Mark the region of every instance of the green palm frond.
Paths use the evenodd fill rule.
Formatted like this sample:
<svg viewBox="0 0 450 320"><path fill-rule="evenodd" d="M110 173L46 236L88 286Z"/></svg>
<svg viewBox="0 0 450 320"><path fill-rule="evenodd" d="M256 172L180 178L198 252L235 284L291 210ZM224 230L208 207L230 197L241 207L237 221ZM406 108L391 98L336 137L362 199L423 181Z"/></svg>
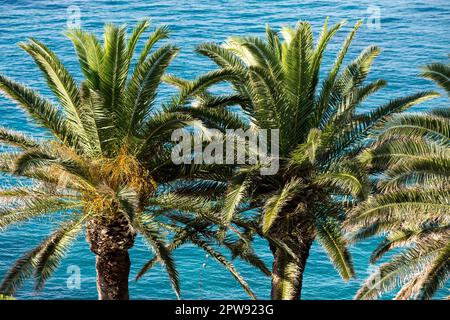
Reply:
<svg viewBox="0 0 450 320"><path fill-rule="evenodd" d="M36 265L37 258L43 247L43 243L35 248L26 253L19 259L16 262L6 275L2 282L0 286L0 293L8 295L14 295L19 288L23 285L24 281L32 276Z"/></svg>
<svg viewBox="0 0 450 320"><path fill-rule="evenodd" d="M179 182L171 186L174 193L181 195L198 196L210 197L213 199L218 196L224 194L227 188L227 183L224 181L211 180L205 179L200 179L202 180L193 181Z"/></svg>
<svg viewBox="0 0 450 320"><path fill-rule="evenodd" d="M0 128L0 143L8 146L8 151L0 154L0 171L18 178L28 178L27 185L0 191L0 197L5 206L0 212L0 228L47 215L59 218L70 213L67 221L38 247L20 259L6 276L1 292L14 293L27 277L35 276L36 280L36 291L42 290L45 282L53 274L69 245L84 226L88 235L87 239L94 253L99 254L96 246L105 246L105 241L92 242L98 235L98 230L110 230L117 223L126 230L126 244L123 249L127 250L133 245L135 232L140 232L155 254L137 276L141 276L155 263L160 261L164 265L175 292L180 295L179 278L171 252L188 241L202 248L228 269L250 296L254 297L248 285L232 264L215 246L230 250L233 259L239 258L267 274L268 270L253 250L250 241L260 231L255 223L236 217L226 225L220 215L220 195L224 194L233 167L220 165L186 164L174 165L170 157L175 143L171 138L174 129L185 128L199 135L210 133L208 127L221 129L249 127L246 123L227 107L250 103L247 94L212 95L208 90L209 86L226 81L235 81L243 74L232 69L215 71L191 81L174 80L181 88L179 94L156 106L159 101L156 97L169 65L179 50L172 45L158 46L159 41L168 37L169 29L165 26L157 28L147 38L137 58L133 58L140 39L149 28L149 22L143 19L135 27L127 41L125 26L105 25L103 42L95 34L77 29L68 30L67 35L73 43L84 79L78 85L55 53L39 41L32 39L20 45L35 61L47 81L47 85L57 98L54 105L29 88L6 77L0 75L0 90L25 110L40 125L50 130L54 138L34 139L7 129ZM235 211L238 216L245 205L238 204ZM174 185L184 183L184 191ZM74 215L74 211L84 212L79 217ZM95 214L92 218L86 219L86 214ZM211 192L208 197L202 197L206 191Z"/></svg>
<svg viewBox="0 0 450 320"><path fill-rule="evenodd" d="M182 107L182 106L171 108L171 112L175 112L187 114L191 115L195 119L200 120L203 124L209 128L221 130L223 133L228 129L239 129L247 127L246 123L235 113L224 108L214 108L208 103L214 103L215 101L210 100L199 106L194 108L186 107Z"/></svg>
<svg viewBox="0 0 450 320"><path fill-rule="evenodd" d="M448 236L449 220L449 180L450 170L449 155L450 148L448 110L441 108L422 113L412 113L396 115L377 128L379 136L372 146L358 155L358 160L367 165L370 170L378 175L377 190L380 194L370 198L352 211L345 222L349 230L354 231L352 240L360 240L376 235L385 235L371 256L372 264L394 248L407 247L402 252L380 267L379 271L372 274L357 294L356 298L369 299L376 298L383 293L399 289L395 299L430 299L447 283L450 274ZM422 75L434 81L448 91L448 67L442 64L432 64L424 67Z"/></svg>
<svg viewBox="0 0 450 320"><path fill-rule="evenodd" d="M355 114L355 109L370 96L387 85L387 82L381 79L378 79L366 85L352 88L349 93L344 96L339 100L338 99L333 107L326 110L326 112L322 114L322 118L320 127L323 127L324 133L330 135L337 133L345 127Z"/></svg>
<svg viewBox="0 0 450 320"><path fill-rule="evenodd" d="M81 215L71 219L71 221L63 225L48 238L43 243L42 249L40 250L39 254L36 258L35 265L35 282L36 280L35 290L40 292L43 288L45 283L52 275L67 252L70 246L82 230L82 226L86 217L85 215Z"/></svg>
<svg viewBox="0 0 450 320"><path fill-rule="evenodd" d="M103 99L84 82L80 85L80 113L81 121L83 122L87 138L89 139L92 151L92 156L97 156L101 155L106 142L110 141L110 134L111 130L107 128L110 126L109 122L109 118L106 111L103 107Z"/></svg>
<svg viewBox="0 0 450 320"><path fill-rule="evenodd" d="M318 240L327 252L333 265L338 271L343 279L347 281L355 275L353 264L346 239L344 237L341 231L342 229L338 222L335 219L329 218L322 221L317 221L316 226L317 236Z"/></svg>
<svg viewBox="0 0 450 320"><path fill-rule="evenodd" d="M65 118L54 105L34 91L4 76L0 75L0 89L6 96L10 98L27 111L30 116L39 124L50 130L60 141L68 144L76 149L82 151L86 149L85 143L78 135L78 128L75 127L69 122Z"/></svg>
<svg viewBox="0 0 450 320"><path fill-rule="evenodd" d="M249 36L231 37L222 45L207 43L196 48L199 53L208 57L219 66L219 71L228 72L237 76L225 80L232 86L234 95L242 97L243 101L237 102L253 128L280 129L279 153L280 171L271 177L255 174L243 179L242 166L236 171L221 211L231 218L237 205L245 199L260 209L261 214L258 218L265 237L271 236L270 243L283 242L289 252L299 240L293 235L306 234L314 238L317 230L316 221L329 216L342 221L347 210L360 201L364 201L377 187L369 173L378 173L396 160L388 157L378 159L373 150L381 147L376 145L368 151L362 151L371 144L395 115L406 110L412 106L437 96L435 92L423 92L395 99L369 112L359 112L363 102L387 84L384 80L376 79L366 83L375 58L382 52L379 47L369 46L348 64L344 66L344 61L357 31L363 21L358 21L344 42L329 72L322 78L321 63L328 44L345 22L328 27L327 19L315 46L311 24L301 21L294 27L283 27L279 33L266 25L265 38ZM398 204L390 206L385 206L389 200L376 197L370 202L373 206L373 224L392 223L398 226L408 210L414 206L408 200L421 198L424 203L419 211L440 206L439 201L445 197L428 190L432 195L424 194L415 189L402 194L396 193ZM302 268L298 266L299 261L290 261L287 257L281 273L287 272L285 279L280 280L279 296L291 298L300 283ZM200 90L190 90L198 106L215 96L206 90L217 82L210 83L206 80L197 83ZM301 190L291 198L283 187L288 189L290 181L302 181ZM182 79L170 76L167 81L184 90L193 83ZM359 237L376 233L378 229L364 223L370 219L368 215L359 221L366 230ZM415 178L417 182L432 180L432 176L403 177L410 183ZM314 212L324 205L336 208L332 213ZM341 272L344 278L349 278L354 274L342 265ZM376 210L387 212L385 221L376 219ZM429 162L415 165L430 169L427 174L436 168ZM445 188L444 177L433 185ZM422 213L414 223L420 223L426 220ZM413 162L400 164L406 169L408 165L413 167ZM337 251L329 249L330 255L338 256ZM333 231L342 232L338 225ZM448 206L443 206L439 212L446 210ZM444 160L436 158L436 164Z"/></svg>
<svg viewBox="0 0 450 320"><path fill-rule="evenodd" d="M296 195L296 191L301 187L302 183L301 179L296 179L287 183L280 192L280 193L273 196L267 200L264 207L263 216L262 229L264 233L268 233L271 227L277 218L280 212L286 204L288 202Z"/></svg>
<svg viewBox="0 0 450 320"><path fill-rule="evenodd" d="M348 194L359 200L365 200L370 190L370 184L367 179L367 174L356 165L351 165L347 162L346 166L342 165L337 168L333 168L327 172L322 173L315 178L315 182L325 188L335 188L344 194Z"/></svg>
<svg viewBox="0 0 450 320"><path fill-rule="evenodd" d="M356 208L349 214L347 224L356 228L364 226L368 226L374 223L392 223L394 229L397 225L393 223L400 223L403 221L406 223L416 224L431 219L448 223L450 218L448 214L450 206L450 193L448 189L438 190L423 190L419 188L402 190L377 196L362 204Z"/></svg>
<svg viewBox="0 0 450 320"><path fill-rule="evenodd" d="M247 189L249 186L249 180L245 179L240 183L235 185L232 185L227 193L226 197L224 201L223 209L221 213L221 216L224 221L227 222L231 221L239 204L240 204L246 193Z"/></svg>
<svg viewBox="0 0 450 320"><path fill-rule="evenodd" d="M332 90L334 86L339 72L344 59L356 33L362 23L360 20L349 34L345 40L337 57L330 71L327 75L326 79L323 81L321 91L319 95L318 102L318 114L324 114L324 111L327 107L332 96Z"/></svg>
<svg viewBox="0 0 450 320"><path fill-rule="evenodd" d="M414 247L396 256L389 262L382 265L379 270L369 277L363 286L359 291L355 297L357 299L371 299L376 298L382 294L390 291L407 283L416 275L422 273L439 254L442 250L441 247L444 241L444 240L421 242Z"/></svg>
<svg viewBox="0 0 450 320"><path fill-rule="evenodd" d="M169 211L174 210L179 210L193 214L203 219L209 220L209 221L218 225L221 225L221 220L216 214L216 209L213 201L201 196L197 197L189 196L184 196L179 194L171 193L165 193L152 198L149 201L150 205L159 207L161 209Z"/></svg>
<svg viewBox="0 0 450 320"><path fill-rule="evenodd" d="M446 225L442 226L435 223L427 223L415 228L389 231L389 232L383 239L372 253L370 259L370 263L375 263L391 250L398 247L406 247L420 241L429 239L445 237L448 236L450 226ZM379 226L377 231L370 235L371 237L375 234L385 234L387 228L383 228L383 226Z"/></svg>
<svg viewBox="0 0 450 320"><path fill-rule="evenodd" d="M144 238L150 247L154 252L159 262L161 262L164 266L171 282L173 288L179 300L180 297L180 289L178 273L175 266L171 252L167 247L164 241L161 237L157 224L150 218L144 215L139 215L134 221L134 225L137 230L144 236ZM144 272L141 271L138 277L142 276Z"/></svg>
<svg viewBox="0 0 450 320"><path fill-rule="evenodd" d="M381 53L381 48L374 46L369 46L362 51L359 56L350 63L346 67L338 77L336 80L335 86L339 87L339 92L344 95L348 94L352 88L359 87L364 82L368 75L371 67L375 58Z"/></svg>
<svg viewBox="0 0 450 320"><path fill-rule="evenodd" d="M206 43L198 46L196 49L197 52L212 59L216 64L223 68L230 68L235 69L235 68L243 70L245 67L244 63L236 56L228 50L222 46L212 43Z"/></svg>
<svg viewBox="0 0 450 320"><path fill-rule="evenodd" d="M79 179L83 179L86 183L90 181L90 174L85 164L78 159L68 158L61 158L56 154L48 153L42 150L31 150L23 153L15 162L15 167L14 174L19 175L23 175L28 172L33 171L47 167L54 166L58 167L66 172L75 176Z"/></svg>
<svg viewBox="0 0 450 320"><path fill-rule="evenodd" d="M128 94L127 108L130 109L129 114L131 115L128 126L128 132L134 131L138 132L151 110L149 107L155 98L157 90L161 81L162 76L172 60L178 52L178 49L170 45L165 45L153 54L143 63L139 65L133 75L127 88Z"/></svg>
<svg viewBox="0 0 450 320"><path fill-rule="evenodd" d="M358 160L369 166L373 171L381 171L398 164L406 164L410 162L425 160L435 157L440 158L448 157L449 153L448 148L443 147L435 143L428 143L424 140L408 136L403 137L403 136L385 141L381 140L372 147L364 150L358 155Z"/></svg>
<svg viewBox="0 0 450 320"><path fill-rule="evenodd" d="M78 29L71 29L66 33L67 37L71 40L75 48L81 69L90 88L98 91L100 84L100 71L102 67L102 62L104 54L104 50L100 42L94 34Z"/></svg>
<svg viewBox="0 0 450 320"><path fill-rule="evenodd" d="M0 128L0 143L9 145L10 146L17 147L25 149L30 149L35 148L39 146L38 142L31 138L21 133L13 131L8 129L2 128Z"/></svg>
<svg viewBox="0 0 450 320"><path fill-rule="evenodd" d="M348 65L336 79L332 89L333 95L331 100L328 100L328 106L323 109L319 107L317 111L319 112L316 117L316 118L321 120L316 125L323 127L331 114L335 113L340 104L340 101L352 94L355 90L361 86L367 77L374 59L380 54L380 49L374 46L370 46L363 50L359 56Z"/></svg>
<svg viewBox="0 0 450 320"><path fill-rule="evenodd" d="M81 230L83 215L63 225L34 249L26 253L23 257L18 260L14 266L5 277L0 287L0 292L11 295L15 293L22 285L24 281L34 275L36 286L36 290L40 291L43 287L46 281L53 273L66 253L68 248Z"/></svg>
<svg viewBox="0 0 450 320"><path fill-rule="evenodd" d="M44 74L46 78L49 87L50 87L62 106L67 120L73 128L77 130L77 136L88 144L87 138L84 125L81 120L80 113L80 97L78 88L72 76L53 52L43 44L33 38L27 43L19 44L34 60Z"/></svg>
<svg viewBox="0 0 450 320"><path fill-rule="evenodd" d="M432 80L446 91L449 96L450 94L450 66L442 63L433 63L425 66L422 71L422 76L431 80Z"/></svg>
<svg viewBox="0 0 450 320"><path fill-rule="evenodd" d="M431 299L438 289L442 288L447 282L450 278L450 243L447 238L447 243L445 247L443 247L437 258L433 262L421 279L421 289L419 295L419 299Z"/></svg>
<svg viewBox="0 0 450 320"><path fill-rule="evenodd" d="M232 254L233 259L237 257L248 263L258 269L267 276L271 276L271 271L267 267L265 263L261 259L248 244L250 243L240 240L231 240L225 239L220 243L228 249L229 249Z"/></svg>
<svg viewBox="0 0 450 320"><path fill-rule="evenodd" d="M448 119L434 115L414 114L405 114L394 117L394 119L386 124L383 129L383 133L380 139L388 139L392 137L404 136L407 137L420 137L434 141L444 146L449 147L450 145L450 125Z"/></svg>
<svg viewBox="0 0 450 320"><path fill-rule="evenodd" d="M150 25L150 21L148 19L144 19L140 21L139 21L133 29L127 43L127 71L128 69L129 71L132 60L138 41L144 32L148 29Z"/></svg>
<svg viewBox="0 0 450 320"><path fill-rule="evenodd" d="M188 230L182 229L179 233L175 233L174 237L170 243L166 246L166 249L171 252L178 248L189 241L189 235L190 235ZM159 259L157 255L155 255L152 259L148 260L140 270L136 276L135 280L138 280L144 276L156 263L158 263Z"/></svg>
<svg viewBox="0 0 450 320"><path fill-rule="evenodd" d="M169 106L178 106L183 104L190 98L204 93L206 89L210 86L226 81L230 81L234 79L238 78L239 74L236 70L230 69L220 69L203 74L199 76L193 81L186 82L179 94L179 95L173 98Z"/></svg>
<svg viewBox="0 0 450 320"><path fill-rule="evenodd" d="M370 259L370 263L374 263L378 260L387 252L393 248L399 246L411 243L411 239L414 235L414 232L410 231L398 230L400 231L392 231L381 241L377 247L372 253Z"/></svg>
<svg viewBox="0 0 450 320"><path fill-rule="evenodd" d="M40 216L47 214L53 213L64 210L72 210L80 208L81 204L77 201L73 201L56 199L43 199L35 198L33 199L22 199L23 205L17 207L11 208L3 208L0 212L0 229L3 229L9 226L9 225L18 223Z"/></svg>
<svg viewBox="0 0 450 320"><path fill-rule="evenodd" d="M434 116L440 117L448 119L450 118L450 112L449 108L444 108L446 107L440 108L439 107L437 108L431 109L429 113Z"/></svg>
<svg viewBox="0 0 450 320"><path fill-rule="evenodd" d="M406 97L398 98L392 100L386 104L372 111L366 116L361 117L361 119L367 121L369 127L382 124L388 120L390 116L395 114L406 110L411 107L415 105L434 98L438 96L436 92L430 91L426 91L411 95Z"/></svg>
<svg viewBox="0 0 450 320"><path fill-rule="evenodd" d="M0 198L7 198L8 200L13 199L19 201L28 198L37 198L41 199L48 198L73 199L80 199L79 194L67 188L62 187L58 189L53 186L49 186L48 184L43 183L34 187L25 187L17 186L19 187L0 189Z"/></svg>
<svg viewBox="0 0 450 320"><path fill-rule="evenodd" d="M215 250L205 242L202 240L191 236L190 240L191 242L201 248L206 252L219 263L223 265L231 274L241 286L251 299L257 300L255 295L247 283L233 265L233 264L228 261L224 255L219 252Z"/></svg>
<svg viewBox="0 0 450 320"><path fill-rule="evenodd" d="M305 164L306 161L311 164L315 164L319 148L321 147L322 141L321 142L322 137L322 133L319 129L313 128L308 134L307 140L304 143L297 146L291 154L290 165L294 167L298 166L300 167Z"/></svg>
<svg viewBox="0 0 450 320"><path fill-rule="evenodd" d="M123 109L123 91L124 93L127 77L128 65L127 61L128 57L126 52L125 31L125 27L118 27L111 24L105 24L104 41L104 53L100 73L100 84L99 89L102 93L102 96L104 100L104 107L117 118L115 123L111 124L118 127L117 130L124 130L123 126L119 119L126 115Z"/></svg>
<svg viewBox="0 0 450 320"><path fill-rule="evenodd" d="M278 269L281 270L278 281L280 282L279 289L281 293L279 299L284 300L291 300L296 299L295 294L296 289L295 287L297 282L302 275L300 269L299 264L293 259L285 252L279 254L278 260L279 264Z"/></svg>
<svg viewBox="0 0 450 320"><path fill-rule="evenodd" d="M344 20L336 24L329 29L328 28L328 17L325 22L321 33L316 46L314 54L312 58L311 67L310 73L311 73L310 95L314 96L315 95L320 78L320 70L323 56L329 42L333 37L336 33L336 32L340 30L345 23Z"/></svg>

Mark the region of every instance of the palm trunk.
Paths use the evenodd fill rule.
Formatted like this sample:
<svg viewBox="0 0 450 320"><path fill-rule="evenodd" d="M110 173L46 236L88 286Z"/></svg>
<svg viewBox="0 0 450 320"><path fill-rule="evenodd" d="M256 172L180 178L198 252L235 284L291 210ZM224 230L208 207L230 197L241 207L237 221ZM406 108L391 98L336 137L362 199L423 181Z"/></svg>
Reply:
<svg viewBox="0 0 450 320"><path fill-rule="evenodd" d="M99 218L89 221L86 228L86 238L90 246L92 252L96 254L97 287L99 300L129 300L128 280L130 271L130 260L128 250L133 246L136 234L126 218L121 215L113 219L105 219Z"/></svg>
<svg viewBox="0 0 450 320"><path fill-rule="evenodd" d="M272 271L272 279L271 300L294 300L301 299L301 295L303 275L310 250L314 238L311 234L306 234L300 239L294 238L294 237L285 242L296 256L296 259L282 248L271 246L274 259Z"/></svg>
<svg viewBox="0 0 450 320"><path fill-rule="evenodd" d="M99 300L129 300L128 280L130 269L130 260L128 251L110 253L103 256L97 255L96 258L97 283L98 297Z"/></svg>

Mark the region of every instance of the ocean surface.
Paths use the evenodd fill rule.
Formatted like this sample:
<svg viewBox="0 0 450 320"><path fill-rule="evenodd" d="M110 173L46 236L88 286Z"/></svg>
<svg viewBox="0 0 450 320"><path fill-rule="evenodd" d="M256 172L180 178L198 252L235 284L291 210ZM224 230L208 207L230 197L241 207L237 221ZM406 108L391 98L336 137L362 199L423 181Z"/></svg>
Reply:
<svg viewBox="0 0 450 320"><path fill-rule="evenodd" d="M416 1L326 1L214 0L210 1L176 0L154 1L54 1L32 0L8 1L0 0L0 73L12 77L33 87L48 95L43 79L29 57L16 46L18 42L34 37L44 42L59 55L62 60L79 80L81 76L71 43L63 34L68 26L78 25L101 35L103 23L110 22L132 25L143 17L151 18L154 26L168 23L172 31L172 41L182 48L169 71L181 77L192 78L215 67L207 59L194 53L194 47L206 41L222 42L230 35L263 35L266 22L277 28L287 24L293 24L300 19L310 21L318 34L325 18L329 15L331 24L346 18L348 23L330 44L323 70L327 70L347 33L358 19L366 19L350 49L349 58L353 58L367 45L378 45L384 50L376 61L369 79L384 78L390 85L365 103L364 108L370 109L395 97L435 88L429 82L418 77L419 67L434 61L445 62L450 51L450 2L446 0ZM180 274L183 299L244 299L249 298L227 271L201 251L190 245L176 251L175 258ZM377 241L368 241L351 248L358 278L345 284L338 276L322 249L316 243L312 250L304 279L303 298L308 299L351 299L364 279L374 268L367 265L369 254ZM96 299L94 256L81 236L41 294L33 294L29 282L16 296L23 299ZM43 219L12 227L0 234L0 279L17 258L37 244L55 227L57 220ZM176 299L162 267L157 266L138 282L130 281L131 297L135 299ZM20 109L1 96L0 101L0 125L40 136L45 134L42 129L32 124ZM236 261L237 267L260 299L268 299L270 294L270 280L244 263ZM152 255L140 239L131 252L132 277ZM264 241L259 239L255 245L262 258L270 265L271 256ZM444 104L445 100L441 98L413 108L417 111ZM159 99L164 102L174 90L163 87ZM1 186L13 185L16 181L0 175ZM79 286L72 282L74 276L79 271L82 280Z"/></svg>

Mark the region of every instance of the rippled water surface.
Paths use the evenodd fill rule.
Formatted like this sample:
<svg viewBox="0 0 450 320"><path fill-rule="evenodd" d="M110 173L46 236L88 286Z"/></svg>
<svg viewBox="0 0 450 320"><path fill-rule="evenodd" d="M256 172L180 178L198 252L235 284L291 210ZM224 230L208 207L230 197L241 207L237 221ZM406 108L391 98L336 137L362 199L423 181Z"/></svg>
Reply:
<svg viewBox="0 0 450 320"><path fill-rule="evenodd" d="M0 1L0 73L8 75L48 94L43 81L29 57L15 45L33 36L49 45L80 80L80 74L71 44L62 34L79 8L82 27L100 34L104 23L109 22L133 24L143 17L150 17L155 25L168 24L172 30L172 40L183 49L169 70L179 76L191 78L214 67L211 63L193 52L196 45L208 41L221 42L231 35L262 34L266 23L279 27L286 24L293 24L300 19L311 21L317 33L327 15L333 23L346 18L349 23L330 45L330 53L325 58L325 64L329 66L347 31L360 18L369 18L360 30L349 55L353 57L367 45L379 45L384 50L373 67L372 78L382 77L389 82L389 86L366 103L365 108L370 108L396 96L412 93L424 89L435 89L428 82L417 77L420 66L433 61L445 61L449 50L450 4L447 0L417 1L271 1L267 0L239 1L206 1L178 0L156 1L23 1ZM181 278L182 299L246 299L246 295L226 271L196 248L185 246L177 251L175 255ZM17 296L27 299L96 299L94 257L81 237L73 247L63 264L40 295L32 295L30 283ZM351 299L360 283L372 269L367 267L369 253L375 243L361 243L352 250L359 279L344 283L340 280L322 249L314 244L305 275L303 294L306 299ZM29 222L0 234L0 279L20 255L38 243L55 225L55 221L44 220ZM175 299L166 275L158 266L138 282L130 281L132 299ZM0 125L38 135L43 134L42 130L31 124L20 110L4 98L0 98ZM259 298L268 298L270 293L269 279L242 263L236 264ZM151 255L142 242L138 241L131 253L134 274ZM67 283L71 266L79 266L82 276L81 289L69 289ZM255 245L266 263L271 263L271 256L262 240ZM370 16L379 10L381 18L379 28L371 24ZM420 111L443 102L442 98L415 108ZM164 87L160 99L164 100L172 92ZM15 183L9 178L0 176L0 183Z"/></svg>

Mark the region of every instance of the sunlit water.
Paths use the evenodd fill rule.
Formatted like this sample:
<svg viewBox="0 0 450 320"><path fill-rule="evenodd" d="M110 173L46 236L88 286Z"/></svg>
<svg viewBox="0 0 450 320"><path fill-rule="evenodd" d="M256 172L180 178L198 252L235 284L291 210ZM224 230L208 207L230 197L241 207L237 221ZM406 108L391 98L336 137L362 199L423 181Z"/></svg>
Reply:
<svg viewBox="0 0 450 320"><path fill-rule="evenodd" d="M338 1L273 1L264 0L200 1L182 0L148 1L31 1L0 1L0 73L8 75L48 94L43 80L31 60L16 44L31 36L39 39L56 51L79 80L80 74L71 44L63 35L68 23L76 23L78 8L82 27L100 34L105 21L131 25L143 17L151 17L154 25L169 24L172 30L172 40L183 49L169 70L176 75L189 78L213 68L212 62L194 53L195 46L206 41L222 42L229 35L262 34L266 23L279 27L286 24L294 24L298 19L311 20L317 33L327 15L333 23L346 18L349 22L330 45L330 50L325 58L325 65L329 66L346 33L359 18L366 18L367 22L362 26L349 55L351 59L368 44L381 45L383 52L374 65L371 79L381 77L389 81L389 86L366 103L364 108L371 108L394 97L434 88L430 83L418 77L419 67L433 61L445 61L449 50L449 2L444 0L428 1ZM186 246L176 251L175 257L181 279L182 299L246 299L247 295L226 271L203 252L191 246ZM367 242L354 247L352 251L358 278L348 283L341 281L321 248L314 244L306 270L303 293L305 299L349 299L353 297L360 284L372 269L368 267L368 257L376 242ZM27 299L96 299L94 258L82 237L75 244L60 268L39 295L32 295L30 282L17 296ZM0 234L0 277L4 276L7 270L19 256L39 242L55 225L56 221L31 221ZM130 281L131 297L137 299L171 299L176 298L161 267L157 267L138 282ZM6 99L0 98L0 125L41 136L42 130L31 124L20 110ZM239 270L247 280L259 298L268 298L270 293L270 280L244 263L236 262ZM152 256L140 239L132 251L132 275ZM73 268L80 268L82 280L80 289L68 287L67 281ZM262 257L270 266L271 256L264 241L258 241L255 247ZM415 108L420 111L445 102L442 98ZM159 99L164 100L172 91L164 87ZM3 175L0 179L1 184L15 183ZM379 11L381 19L377 25L376 17Z"/></svg>

